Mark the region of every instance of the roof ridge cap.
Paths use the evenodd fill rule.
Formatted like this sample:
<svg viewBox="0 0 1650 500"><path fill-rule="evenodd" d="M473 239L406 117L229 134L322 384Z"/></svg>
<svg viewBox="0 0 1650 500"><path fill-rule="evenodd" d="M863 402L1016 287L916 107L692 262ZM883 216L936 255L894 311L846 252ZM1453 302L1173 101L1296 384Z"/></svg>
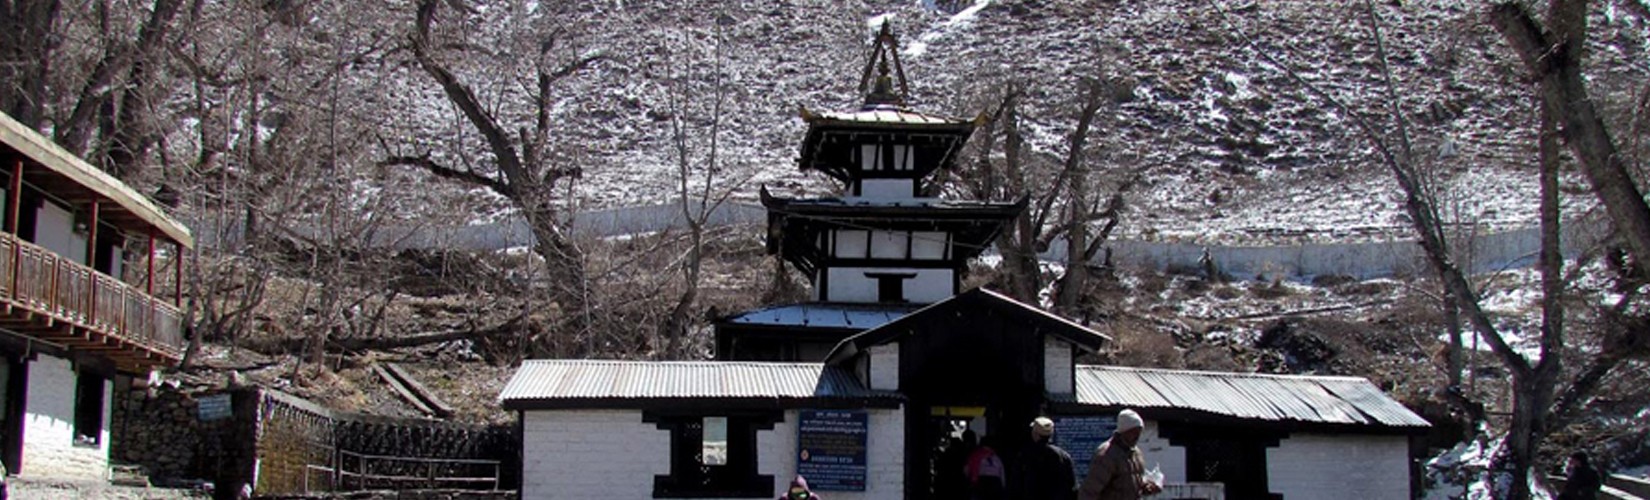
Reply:
<svg viewBox="0 0 1650 500"><path fill-rule="evenodd" d="M1146 367L1136 367L1107 365L1077 364L1077 369L1086 369L1121 371L1141 371L1165 373L1175 373L1195 375L1210 375L1261 378L1303 379L1318 380L1340 380L1370 382L1367 377L1344 375L1275 374L1252 372L1235 372L1211 370L1181 369Z"/></svg>

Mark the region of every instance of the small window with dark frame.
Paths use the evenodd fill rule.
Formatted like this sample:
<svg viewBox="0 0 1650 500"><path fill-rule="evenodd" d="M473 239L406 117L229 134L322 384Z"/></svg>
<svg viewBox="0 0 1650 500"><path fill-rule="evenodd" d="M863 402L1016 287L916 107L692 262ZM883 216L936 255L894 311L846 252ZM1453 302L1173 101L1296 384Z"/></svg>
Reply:
<svg viewBox="0 0 1650 500"><path fill-rule="evenodd" d="M100 445L104 422L104 387L105 377L81 370L78 374L76 382L74 418L74 444L78 446L96 446Z"/></svg>
<svg viewBox="0 0 1650 500"><path fill-rule="evenodd" d="M773 476L757 474L756 431L771 428L782 417L778 414L720 415L661 415L645 412L644 421L655 423L659 429L671 431L670 474L655 476L653 498L767 498L773 495Z"/></svg>
<svg viewBox="0 0 1650 500"><path fill-rule="evenodd" d="M877 302L886 303L904 303L909 301L905 293L905 282L916 277L916 273L878 273L866 272L865 277L875 280L877 287Z"/></svg>

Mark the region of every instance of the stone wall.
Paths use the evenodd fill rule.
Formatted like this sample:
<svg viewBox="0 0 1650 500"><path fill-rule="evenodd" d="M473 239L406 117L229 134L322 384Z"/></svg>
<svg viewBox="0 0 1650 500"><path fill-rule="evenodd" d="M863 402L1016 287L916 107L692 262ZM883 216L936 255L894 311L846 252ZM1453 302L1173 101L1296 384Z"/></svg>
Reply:
<svg viewBox="0 0 1650 500"><path fill-rule="evenodd" d="M451 464L449 459L499 460L500 489L515 489L519 483L519 444L512 426L491 427L462 425L433 420L394 418L338 411L280 392L254 388L198 393L159 388L132 388L116 404L114 460L119 463L142 465L156 484L186 484L209 480L222 489L238 490L243 482L255 481L253 490L261 495L288 495L322 491L419 487L405 482L364 480L358 477L339 479L338 469L384 476L425 477L433 473L445 477L493 474L492 465ZM383 459L374 457L403 457L442 460L433 470L428 462ZM492 483L461 485L476 488L492 488ZM202 411L202 405L215 406L219 411ZM456 487L450 483L437 486Z"/></svg>
<svg viewBox="0 0 1650 500"><path fill-rule="evenodd" d="M140 465L156 483L180 483L192 480L211 480L221 475L220 466L229 461L231 452L218 444L245 433L234 418L201 419L198 397L233 396L228 393L191 394L180 390L151 390L140 385L135 387L117 387L118 394L113 403L114 412L112 460L118 464Z"/></svg>

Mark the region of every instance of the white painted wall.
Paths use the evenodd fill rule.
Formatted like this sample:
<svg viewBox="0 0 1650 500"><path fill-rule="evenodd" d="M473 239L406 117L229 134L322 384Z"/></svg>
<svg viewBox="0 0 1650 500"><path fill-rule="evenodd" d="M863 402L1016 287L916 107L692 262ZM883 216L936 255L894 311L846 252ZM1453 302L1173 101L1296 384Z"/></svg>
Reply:
<svg viewBox="0 0 1650 500"><path fill-rule="evenodd" d="M904 498L904 413L902 409L868 410L867 465L866 492L821 491L819 496L833 500L890 500ZM785 422L776 424L773 431L758 432L759 470L761 474L773 474L775 478L775 496L784 491L796 474L797 432L798 410L786 411Z"/></svg>
<svg viewBox="0 0 1650 500"><path fill-rule="evenodd" d="M1045 335L1044 365L1045 390L1051 394L1074 394L1074 372L1073 351L1070 343Z"/></svg>
<svg viewBox="0 0 1650 500"><path fill-rule="evenodd" d="M866 277L865 273L911 273L917 276L904 281L904 297L909 302L919 304L933 303L951 297L954 293L953 288L953 271L948 269L870 268L863 267L828 268L828 297L819 298L826 301L870 303L877 302L877 280Z"/></svg>
<svg viewBox="0 0 1650 500"><path fill-rule="evenodd" d="M850 229L837 229L830 233L829 251L835 257L847 259L859 259L870 258L887 259L944 260L949 254L949 233L941 231L893 231Z"/></svg>
<svg viewBox="0 0 1650 500"><path fill-rule="evenodd" d="M99 480L107 478L112 402L112 382L104 381L103 430L95 446L74 444L75 391L77 376L70 361L42 354L35 360L27 364L28 373L23 434L22 476L39 478L69 478Z"/></svg>
<svg viewBox="0 0 1650 500"><path fill-rule="evenodd" d="M938 231L917 231L912 233L912 258L920 260L943 260L949 256L949 233Z"/></svg>
<svg viewBox="0 0 1650 500"><path fill-rule="evenodd" d="M125 252L120 246L115 246L110 249L112 252L111 266L109 275L118 279L124 279L124 268ZM103 228L99 231L107 230L109 228Z"/></svg>
<svg viewBox="0 0 1650 500"><path fill-rule="evenodd" d="M861 184L860 198L880 200L905 199L912 199L915 193L912 179L862 179Z"/></svg>
<svg viewBox="0 0 1650 500"><path fill-rule="evenodd" d="M642 412L635 410L526 411L523 418L523 483L521 492L524 499L581 499L600 498L651 499L655 475L669 474L670 433L642 420ZM904 451L903 446L903 409L868 410L867 463L867 492L824 492L822 496L842 500L903 498ZM775 476L774 496L785 490L796 474L798 410L785 411L784 421L757 433L758 473Z"/></svg>
<svg viewBox="0 0 1650 500"><path fill-rule="evenodd" d="M868 258L870 230L833 230L834 241L833 256L840 258Z"/></svg>
<svg viewBox="0 0 1650 500"><path fill-rule="evenodd" d="M73 232L73 213L52 202L44 202L38 213L35 237L35 243L55 253L78 263L87 264L86 236Z"/></svg>
<svg viewBox="0 0 1650 500"><path fill-rule="evenodd" d="M583 411L530 411L523 414L523 470L522 499L652 498L654 475L669 474L670 433L642 420L641 411L587 410Z"/></svg>
<svg viewBox="0 0 1650 500"><path fill-rule="evenodd" d="M1146 420L1142 435L1137 444L1142 453L1146 469L1159 468L1164 475L1165 484L1176 484L1185 483L1187 479L1186 464L1186 451L1184 447L1171 445L1168 441L1160 436L1160 426L1156 421Z"/></svg>
<svg viewBox="0 0 1650 500"><path fill-rule="evenodd" d="M1287 498L1356 498L1362 500L1409 499L1408 439L1402 436L1293 434L1277 447L1267 450L1268 482L1270 490Z"/></svg>
<svg viewBox="0 0 1650 500"><path fill-rule="evenodd" d="M872 258L881 259L905 259L909 258L910 233L903 231L872 231L870 250Z"/></svg>
<svg viewBox="0 0 1650 500"><path fill-rule="evenodd" d="M899 384L899 342L889 342L871 347L869 355L869 387L874 390L898 390Z"/></svg>

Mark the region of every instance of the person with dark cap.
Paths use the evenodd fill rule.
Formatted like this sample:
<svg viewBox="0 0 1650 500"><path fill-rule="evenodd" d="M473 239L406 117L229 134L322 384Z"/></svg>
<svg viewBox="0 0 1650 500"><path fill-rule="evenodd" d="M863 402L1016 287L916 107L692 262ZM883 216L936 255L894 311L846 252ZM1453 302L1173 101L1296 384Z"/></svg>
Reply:
<svg viewBox="0 0 1650 500"><path fill-rule="evenodd" d="M822 500L822 496L814 493L810 490L804 477L799 475L794 478L787 492L779 496L777 500Z"/></svg>
<svg viewBox="0 0 1650 500"><path fill-rule="evenodd" d="M1030 429L1031 443L1021 451L1016 461L1018 476L1025 479L1017 483L1020 498L1026 500L1072 500L1076 494L1076 486L1073 463L1069 453L1053 444L1054 422L1046 417L1038 417L1031 422Z"/></svg>
<svg viewBox="0 0 1650 500"><path fill-rule="evenodd" d="M1078 496L1079 500L1136 500L1144 496L1156 494L1162 490L1161 485L1144 479L1145 473L1143 456L1136 446L1143 431L1143 420L1135 411L1126 409L1118 414L1116 430L1108 440L1096 449L1090 463L1088 472L1080 487Z"/></svg>
<svg viewBox="0 0 1650 500"><path fill-rule="evenodd" d="M1564 487L1558 496L1556 500L1595 500L1602 487L1601 477L1595 468L1591 466L1589 458L1585 452L1578 451L1569 456L1568 475Z"/></svg>

